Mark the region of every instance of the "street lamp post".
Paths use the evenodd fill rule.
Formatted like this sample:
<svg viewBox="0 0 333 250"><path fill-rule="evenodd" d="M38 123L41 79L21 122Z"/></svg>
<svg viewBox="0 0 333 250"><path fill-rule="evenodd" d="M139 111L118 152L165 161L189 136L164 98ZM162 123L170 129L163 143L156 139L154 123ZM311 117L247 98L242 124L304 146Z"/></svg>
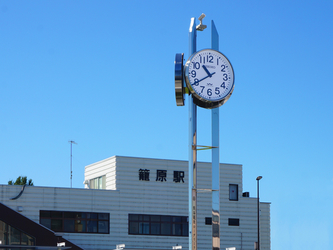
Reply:
<svg viewBox="0 0 333 250"><path fill-rule="evenodd" d="M259 226L260 220L259 218L260 214L260 209L259 205L260 207L259 196L259 180L263 179L262 178L262 176L259 176L256 178L257 182L257 231L258 229L257 236L257 250L260 250L260 224Z"/></svg>

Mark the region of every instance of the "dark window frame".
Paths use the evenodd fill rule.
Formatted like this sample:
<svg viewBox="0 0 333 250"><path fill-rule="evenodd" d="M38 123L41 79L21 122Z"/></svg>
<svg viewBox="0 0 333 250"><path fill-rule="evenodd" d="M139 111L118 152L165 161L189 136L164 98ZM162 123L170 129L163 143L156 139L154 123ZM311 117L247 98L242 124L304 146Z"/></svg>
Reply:
<svg viewBox="0 0 333 250"><path fill-rule="evenodd" d="M184 237L188 237L188 216L183 216L161 215L139 214L128 214L128 235L136 235L159 236L163 236Z"/></svg>
<svg viewBox="0 0 333 250"><path fill-rule="evenodd" d="M40 210L39 223L52 230L56 232L77 233L100 234L110 234L110 213L83 212L65 211ZM50 220L50 224L48 226L45 221L46 220ZM57 228L57 224L55 223L59 223Z"/></svg>
<svg viewBox="0 0 333 250"><path fill-rule="evenodd" d="M205 225L212 225L212 217L205 217Z"/></svg>
<svg viewBox="0 0 333 250"><path fill-rule="evenodd" d="M240 220L237 218L228 218L228 225L231 226L239 226L240 224Z"/></svg>
<svg viewBox="0 0 333 250"><path fill-rule="evenodd" d="M35 246L36 244L36 238L29 234L28 234L20 229L17 228L1 220L0 219L0 223L4 230L3 233L3 240L2 244L6 245L10 245L29 246ZM16 236L20 236L18 237L16 237L17 243L16 241L14 245L12 241L15 239L14 235L16 232Z"/></svg>

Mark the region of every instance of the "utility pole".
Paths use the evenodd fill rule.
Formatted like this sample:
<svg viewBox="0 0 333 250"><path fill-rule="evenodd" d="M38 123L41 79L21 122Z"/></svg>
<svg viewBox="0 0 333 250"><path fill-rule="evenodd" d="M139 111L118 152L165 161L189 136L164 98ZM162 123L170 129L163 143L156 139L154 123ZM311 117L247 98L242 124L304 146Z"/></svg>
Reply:
<svg viewBox="0 0 333 250"><path fill-rule="evenodd" d="M259 176L256 178L257 182L257 248L255 249L260 250L260 209L259 192L259 182L262 178L262 176Z"/></svg>
<svg viewBox="0 0 333 250"><path fill-rule="evenodd" d="M70 142L69 140L70 146L70 186L72 189L72 144L77 144L76 142L71 140Z"/></svg>

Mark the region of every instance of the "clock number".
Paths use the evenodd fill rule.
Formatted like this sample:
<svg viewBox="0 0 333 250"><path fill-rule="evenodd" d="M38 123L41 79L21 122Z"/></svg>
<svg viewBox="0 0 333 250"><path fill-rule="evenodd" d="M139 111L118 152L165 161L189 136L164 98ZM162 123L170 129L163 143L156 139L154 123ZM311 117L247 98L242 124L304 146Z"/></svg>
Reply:
<svg viewBox="0 0 333 250"><path fill-rule="evenodd" d="M227 74L223 74L224 77L223 78L224 81L227 81L228 79L228 75Z"/></svg>
<svg viewBox="0 0 333 250"><path fill-rule="evenodd" d="M199 86L202 88L201 93L203 93L203 91L205 87L206 86Z"/></svg>
<svg viewBox="0 0 333 250"><path fill-rule="evenodd" d="M191 73L192 78L196 77L196 71L194 70L192 70Z"/></svg>
<svg viewBox="0 0 333 250"><path fill-rule="evenodd" d="M208 63L213 63L213 56L211 55L207 55L207 63L210 62Z"/></svg>
<svg viewBox="0 0 333 250"><path fill-rule="evenodd" d="M192 62L193 64L193 68L195 69L199 69L200 67L200 63L198 62Z"/></svg>
<svg viewBox="0 0 333 250"><path fill-rule="evenodd" d="M196 77L194 80L194 83L192 85L198 86L199 85L199 81Z"/></svg>
<svg viewBox="0 0 333 250"><path fill-rule="evenodd" d="M221 65L221 69L222 67L221 72L225 72L226 65L225 67L225 65Z"/></svg>
<svg viewBox="0 0 333 250"><path fill-rule="evenodd" d="M221 85L221 87L225 89L225 83L224 81Z"/></svg>
<svg viewBox="0 0 333 250"><path fill-rule="evenodd" d="M220 93L219 87L216 87L215 90L215 94L217 95L221 94Z"/></svg>
<svg viewBox="0 0 333 250"><path fill-rule="evenodd" d="M212 89L207 89L207 95L210 96L212 95Z"/></svg>

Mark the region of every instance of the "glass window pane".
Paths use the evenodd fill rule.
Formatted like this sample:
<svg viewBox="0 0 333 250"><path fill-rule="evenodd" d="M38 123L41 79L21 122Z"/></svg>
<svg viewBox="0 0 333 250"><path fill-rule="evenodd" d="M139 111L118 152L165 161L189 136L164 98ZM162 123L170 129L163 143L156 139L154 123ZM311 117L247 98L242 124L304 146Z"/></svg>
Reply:
<svg viewBox="0 0 333 250"><path fill-rule="evenodd" d="M9 230L8 237L8 244L11 245L19 245L20 243L20 233L21 235L20 231L15 228L12 227L8 225L8 232Z"/></svg>
<svg viewBox="0 0 333 250"><path fill-rule="evenodd" d="M139 232L139 223L137 222L130 222L129 225L129 233L132 234L138 234Z"/></svg>
<svg viewBox="0 0 333 250"><path fill-rule="evenodd" d="M229 218L228 221L228 225L231 226L239 226L239 219Z"/></svg>
<svg viewBox="0 0 333 250"><path fill-rule="evenodd" d="M87 232L97 232L97 221L87 221Z"/></svg>
<svg viewBox="0 0 333 250"><path fill-rule="evenodd" d="M182 235L181 224L173 224L172 229L173 229L172 231L172 235L176 235L178 236Z"/></svg>
<svg viewBox="0 0 333 250"><path fill-rule="evenodd" d="M95 189L95 179L91 179L90 182L90 187L91 189Z"/></svg>
<svg viewBox="0 0 333 250"><path fill-rule="evenodd" d="M67 232L75 232L75 220L69 220L65 219L64 222L64 231Z"/></svg>
<svg viewBox="0 0 333 250"><path fill-rule="evenodd" d="M98 232L101 233L108 233L108 221L99 221L98 224Z"/></svg>
<svg viewBox="0 0 333 250"><path fill-rule="evenodd" d="M173 222L181 222L181 217L179 216L173 216L172 219Z"/></svg>
<svg viewBox="0 0 333 250"><path fill-rule="evenodd" d="M154 235L159 235L161 234L160 227L161 224L159 223L151 223L151 234Z"/></svg>
<svg viewBox="0 0 333 250"><path fill-rule="evenodd" d="M143 217L143 221L149 221L150 217L149 215L144 215Z"/></svg>
<svg viewBox="0 0 333 250"><path fill-rule="evenodd" d="M29 240L28 235L24 234L25 233L21 233L21 245L29 245Z"/></svg>
<svg viewBox="0 0 333 250"><path fill-rule="evenodd" d="M84 213L79 212L75 212L75 218L83 218L82 215Z"/></svg>
<svg viewBox="0 0 333 250"><path fill-rule="evenodd" d="M75 218L75 215L77 215L73 212L64 212L64 217L67 218Z"/></svg>
<svg viewBox="0 0 333 250"><path fill-rule="evenodd" d="M51 230L59 232L60 231L62 231L62 220L60 219L52 219L51 222Z"/></svg>
<svg viewBox="0 0 333 250"><path fill-rule="evenodd" d="M188 226L189 228L188 223L183 223L182 226L182 235L184 236L188 236L189 235L188 228Z"/></svg>
<svg viewBox="0 0 333 250"><path fill-rule="evenodd" d="M2 243L3 244L7 244L5 240L5 232L7 231L5 227L6 227L6 224L2 221L0 219L0 240Z"/></svg>
<svg viewBox="0 0 333 250"><path fill-rule="evenodd" d="M25 235L25 238L26 236L28 240L28 244L26 245L34 246L35 244L35 238L28 235Z"/></svg>
<svg viewBox="0 0 333 250"><path fill-rule="evenodd" d="M158 222L160 221L160 216L156 215L151 215L150 217L151 221Z"/></svg>
<svg viewBox="0 0 333 250"><path fill-rule="evenodd" d="M106 213L99 213L98 215L98 219L101 220L108 220L108 214Z"/></svg>
<svg viewBox="0 0 333 250"><path fill-rule="evenodd" d="M87 213L87 218L90 219L97 219L98 218L98 214L96 213Z"/></svg>
<svg viewBox="0 0 333 250"><path fill-rule="evenodd" d="M164 222L171 222L171 216L161 216L161 221Z"/></svg>
<svg viewBox="0 0 333 250"><path fill-rule="evenodd" d="M106 189L106 176L103 176L102 179L102 189Z"/></svg>
<svg viewBox="0 0 333 250"><path fill-rule="evenodd" d="M98 180L98 189L102 189L103 184L102 177L99 177Z"/></svg>
<svg viewBox="0 0 333 250"><path fill-rule="evenodd" d="M47 218L51 217L50 212L51 211L40 211L40 217L49 217Z"/></svg>
<svg viewBox="0 0 333 250"><path fill-rule="evenodd" d="M94 189L98 189L98 178L95 178L94 187Z"/></svg>
<svg viewBox="0 0 333 250"><path fill-rule="evenodd" d="M230 184L229 187L229 200L238 200L238 185L236 184Z"/></svg>
<svg viewBox="0 0 333 250"><path fill-rule="evenodd" d="M135 214L129 214L129 220L132 221L138 221L139 220L139 216Z"/></svg>
<svg viewBox="0 0 333 250"><path fill-rule="evenodd" d="M86 232L86 221L84 220L75 220L75 232Z"/></svg>
<svg viewBox="0 0 333 250"><path fill-rule="evenodd" d="M40 211L40 223L50 229L57 232L62 232L60 231L69 232L78 232L109 233L109 213L96 213L82 212L78 212L46 211ZM138 218L138 215L129 215L129 218ZM149 221L150 216L146 214L145 219ZM42 215L47 215L50 217L42 217Z"/></svg>
<svg viewBox="0 0 333 250"><path fill-rule="evenodd" d="M149 234L149 223L147 222L139 222L139 234Z"/></svg>
<svg viewBox="0 0 333 250"><path fill-rule="evenodd" d="M171 224L167 223L162 223L161 226L161 235L171 235Z"/></svg>
<svg viewBox="0 0 333 250"><path fill-rule="evenodd" d="M62 217L63 213L62 212L56 211L50 211L51 217L54 218L62 218L63 216Z"/></svg>
<svg viewBox="0 0 333 250"><path fill-rule="evenodd" d="M51 219L47 219L41 218L40 221L41 224L46 227L50 229L51 229Z"/></svg>

